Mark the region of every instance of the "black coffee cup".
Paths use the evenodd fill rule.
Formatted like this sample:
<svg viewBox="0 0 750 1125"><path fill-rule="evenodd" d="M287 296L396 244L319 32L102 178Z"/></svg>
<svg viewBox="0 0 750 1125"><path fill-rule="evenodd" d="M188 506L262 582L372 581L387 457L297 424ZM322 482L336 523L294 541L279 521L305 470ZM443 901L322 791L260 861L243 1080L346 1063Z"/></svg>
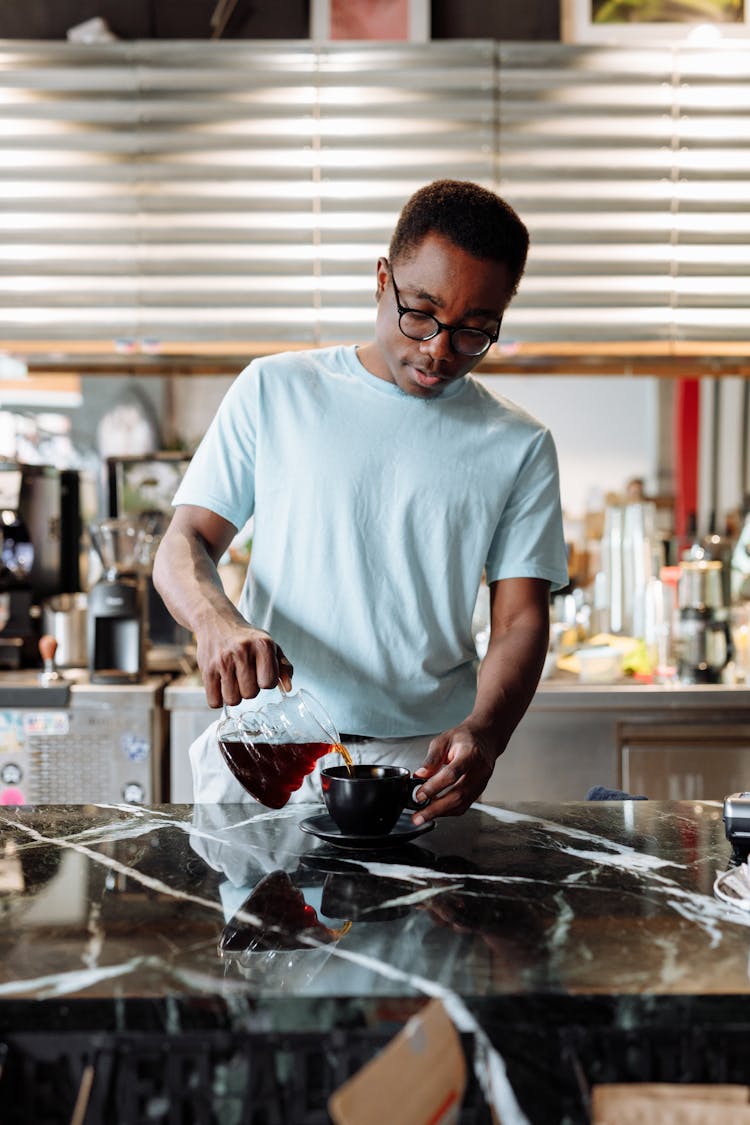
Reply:
<svg viewBox="0 0 750 1125"><path fill-rule="evenodd" d="M412 793L424 782L404 767L380 765L359 764L351 767L341 766L326 768L321 771L321 784L324 798L329 814L343 834L359 836L386 835L391 832L404 809L418 810L425 807L430 801L416 802Z"/></svg>

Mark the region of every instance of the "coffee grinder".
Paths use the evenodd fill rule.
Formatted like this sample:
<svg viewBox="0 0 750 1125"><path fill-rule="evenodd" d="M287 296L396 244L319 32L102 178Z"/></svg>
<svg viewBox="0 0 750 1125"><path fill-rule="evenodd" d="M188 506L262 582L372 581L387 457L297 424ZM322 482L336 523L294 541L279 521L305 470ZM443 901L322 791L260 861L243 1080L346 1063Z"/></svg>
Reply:
<svg viewBox="0 0 750 1125"><path fill-rule="evenodd" d="M185 669L186 656L193 643L193 633L177 622L169 611L153 583L152 576L153 557L172 516L171 502L191 459L184 453L163 451L144 456L129 455L107 458L110 517L140 517L144 532L142 561L144 582L146 667L150 671L176 671Z"/></svg>
<svg viewBox="0 0 750 1125"><path fill-rule="evenodd" d="M123 518L102 520L89 526L91 540L103 566L103 575L88 591L88 651L90 679L92 683L123 684L141 682L145 668L144 591L141 562L141 554L144 532L139 519Z"/></svg>

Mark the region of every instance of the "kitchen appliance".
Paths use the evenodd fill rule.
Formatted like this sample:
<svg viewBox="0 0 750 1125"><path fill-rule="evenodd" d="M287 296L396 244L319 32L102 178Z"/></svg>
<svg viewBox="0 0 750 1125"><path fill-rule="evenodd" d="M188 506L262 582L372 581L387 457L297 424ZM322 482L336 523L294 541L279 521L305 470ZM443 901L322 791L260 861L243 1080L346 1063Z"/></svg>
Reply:
<svg viewBox="0 0 750 1125"><path fill-rule="evenodd" d="M144 526L143 559L144 594L146 618L145 631L146 666L152 671L184 671L186 650L193 642L192 633L174 619L154 586L151 575L153 560L158 546L171 518L172 510L171 502L190 460L186 454L165 451L147 456L111 457L107 461L108 499L110 517L140 517Z"/></svg>
<svg viewBox="0 0 750 1125"><path fill-rule="evenodd" d="M55 804L118 803L151 804L166 800L163 754L165 727L161 698L165 682L164 677L151 677L139 685L95 685L66 675L65 689L42 687L32 672L9 673L0 682L0 804Z"/></svg>
<svg viewBox="0 0 750 1125"><path fill-rule="evenodd" d="M678 654L678 677L682 683L721 683L721 674L730 657L729 613L724 603L721 562L717 560L696 560L683 560L680 564L680 576L678 584L679 618Z"/></svg>
<svg viewBox="0 0 750 1125"><path fill-rule="evenodd" d="M741 860L746 860L750 851L750 792L745 791L726 796L723 806L723 819L727 838L731 844L734 852Z"/></svg>
<svg viewBox="0 0 750 1125"><path fill-rule="evenodd" d="M138 519L120 518L103 520L90 525L91 541L102 563L103 574L88 592L88 662L91 682L109 684L138 683L145 672L144 585L141 569L141 553L144 536L144 528Z"/></svg>
<svg viewBox="0 0 750 1125"><path fill-rule="evenodd" d="M621 505L608 505L605 509L605 522L601 553L601 577L597 597L598 609L602 611L603 632L642 637L644 628L646 590L650 579L659 573L661 548L656 530L656 506L652 501Z"/></svg>
<svg viewBox="0 0 750 1125"><path fill-rule="evenodd" d="M26 465L15 461L0 461L0 531L2 538L0 576L0 668L13 669L38 666L39 608L41 599L64 592L80 591L79 551L81 534L79 498L79 474L73 470L61 470L45 465Z"/></svg>
<svg viewBox="0 0 750 1125"><path fill-rule="evenodd" d="M36 650L34 621L32 615L32 602L33 594L29 579L34 553L29 534L23 522L16 511L3 507L0 513L0 533L2 544L0 551L0 669L15 669L28 665L34 658Z"/></svg>

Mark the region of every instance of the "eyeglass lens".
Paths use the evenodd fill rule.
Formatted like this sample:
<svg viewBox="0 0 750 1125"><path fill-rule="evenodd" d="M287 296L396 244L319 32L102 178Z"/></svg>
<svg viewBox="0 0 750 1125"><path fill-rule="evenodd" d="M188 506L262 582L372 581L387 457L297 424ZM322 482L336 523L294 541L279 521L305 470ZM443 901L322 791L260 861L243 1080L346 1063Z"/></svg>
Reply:
<svg viewBox="0 0 750 1125"><path fill-rule="evenodd" d="M437 335L441 329L440 322L430 314L411 311L407 311L399 314L399 323L401 331L409 338L420 341L426 341ZM492 342L491 336L482 330L458 327L448 329L453 349L460 354L477 355L487 350Z"/></svg>

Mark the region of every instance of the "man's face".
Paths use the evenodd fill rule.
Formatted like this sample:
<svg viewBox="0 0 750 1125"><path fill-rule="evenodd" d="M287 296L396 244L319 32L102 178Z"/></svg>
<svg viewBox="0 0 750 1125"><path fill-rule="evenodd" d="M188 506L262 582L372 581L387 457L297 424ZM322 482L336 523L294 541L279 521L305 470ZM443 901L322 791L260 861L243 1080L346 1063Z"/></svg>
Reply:
<svg viewBox="0 0 750 1125"><path fill-rule="evenodd" d="M477 328L492 334L511 296L507 267L503 263L477 259L439 235L429 235L414 253L387 264L385 259L380 259L377 272L378 305L375 346L362 351L363 363L377 376L396 385L406 394L426 399L438 397L447 385L471 371L482 357L461 355L452 349L449 332L441 331L430 340L420 341L407 338L399 328L399 317L393 283L395 278L401 305L435 316L440 322L455 327Z"/></svg>

